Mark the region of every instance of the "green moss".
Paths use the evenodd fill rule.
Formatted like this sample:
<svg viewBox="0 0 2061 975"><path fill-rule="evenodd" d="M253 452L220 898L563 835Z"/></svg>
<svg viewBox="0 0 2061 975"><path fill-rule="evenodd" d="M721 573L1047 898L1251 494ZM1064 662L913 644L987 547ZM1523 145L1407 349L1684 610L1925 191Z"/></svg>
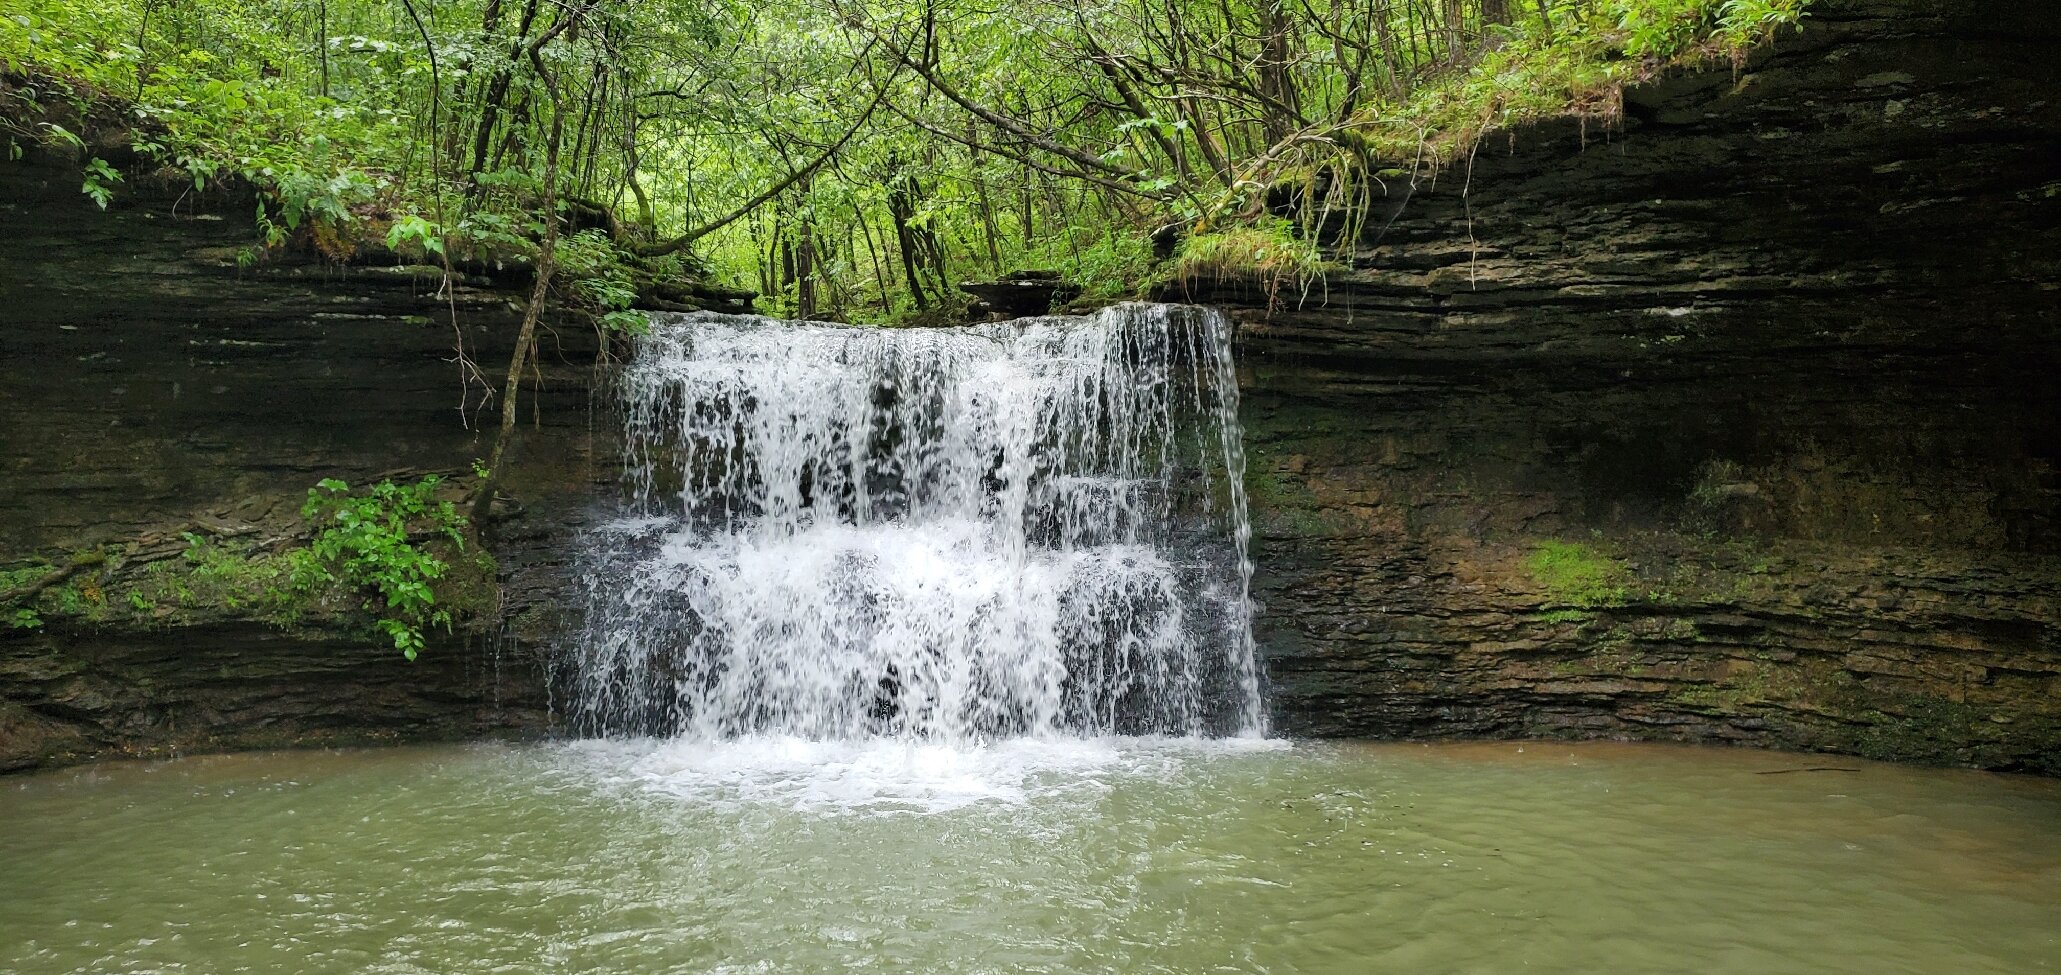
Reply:
<svg viewBox="0 0 2061 975"><path fill-rule="evenodd" d="M1318 506L1319 500L1303 479L1284 477L1280 472L1255 468L1248 468L1245 480L1248 501L1255 508L1279 510L1286 509L1311 509Z"/></svg>
<svg viewBox="0 0 2061 975"><path fill-rule="evenodd" d="M1693 707L1720 710L1730 710L1746 702L1744 696L1734 689L1713 685L1698 685L1668 694L1669 702Z"/></svg>
<svg viewBox="0 0 2061 975"><path fill-rule="evenodd" d="M1876 706L1858 715L1861 723L1849 746L1862 757L1941 764L1956 764L1976 760L1983 764L1996 764L2009 758L1992 752L2016 750L2005 740L2024 740L2056 737L2051 719L2028 718L2029 727L1992 721L1994 709L1942 698L1899 693L1874 700Z"/></svg>
<svg viewBox="0 0 2061 975"><path fill-rule="evenodd" d="M10 569L0 570L0 593L10 593L34 583L50 572L55 567L47 561L35 560Z"/></svg>
<svg viewBox="0 0 2061 975"><path fill-rule="evenodd" d="M1805 0L1643 0L1597 7L1582 15L1587 21L1551 32L1527 33L1487 53L1463 71L1449 73L1422 86L1399 105L1377 100L1354 133L1373 156L1399 162L1422 158L1456 160L1466 155L1484 133L1541 119L1564 116L1615 118L1620 111L1622 87L1652 78L1669 69L1740 60L1751 49L1802 18Z"/></svg>
<svg viewBox="0 0 2061 975"><path fill-rule="evenodd" d="M223 541L187 532L188 548L178 560L153 563L146 576L151 584L138 589L142 604L168 603L192 610L218 610L249 615L285 627L298 622L318 596L318 590L305 575L306 549L291 549L277 554L256 551L247 543Z"/></svg>
<svg viewBox="0 0 2061 975"><path fill-rule="evenodd" d="M338 517L333 505L309 509L324 517L323 530L288 542L278 538L261 545L251 539L184 532L185 548L169 558L153 547L139 557L139 544L120 545L63 556L69 578L0 606L0 620L18 629L40 628L49 620L91 626L167 627L227 620L254 620L287 629L305 627L336 631L364 629L368 612L382 631L393 610L383 579L364 568L368 559L357 548L334 543L340 529L373 522L388 530L376 555L406 555L422 573L399 580L419 605L431 609L417 624L449 627L461 621L499 618L498 566L490 555L464 543L456 531L462 524L450 502L433 500L436 480L425 480L414 507L398 508L388 519L385 502L376 495L360 500ZM9 593L40 582L60 563L50 558L36 558L0 573ZM433 525L443 532L424 542L409 541L420 525Z"/></svg>
<svg viewBox="0 0 2061 975"><path fill-rule="evenodd" d="M1252 224L1235 226L1217 231L1194 234L1186 238L1165 274L1166 283L1199 279L1218 280L1246 278L1258 280L1272 290L1309 281L1336 267L1316 244L1286 219L1264 218Z"/></svg>
<svg viewBox="0 0 2061 975"><path fill-rule="evenodd" d="M476 548L464 553L436 553L448 562L448 570L434 585L437 604L443 607L456 619L485 619L497 617L500 609L499 565L490 554Z"/></svg>
<svg viewBox="0 0 2061 975"><path fill-rule="evenodd" d="M1617 657L1630 647L1636 637L1629 628L1612 626L1604 629L1591 646L1591 652L1597 656L1608 657Z"/></svg>
<svg viewBox="0 0 2061 975"><path fill-rule="evenodd" d="M1258 467L1250 467L1247 472L1245 480L1248 501L1256 520L1265 528L1302 537L1330 534L1335 527L1323 510L1321 501L1301 477Z"/></svg>
<svg viewBox="0 0 2061 975"><path fill-rule="evenodd" d="M6 620L23 629L41 626L47 618L97 626L125 625L155 627L191 624L216 619L248 619L286 628L335 625L361 607L362 594L353 587L315 571L314 555L305 544L268 551L246 541L187 533L187 548L176 557L139 564L125 564L116 558L39 593L33 598L0 608ZM490 555L476 550L458 554L449 543L440 543L451 570L433 586L437 600L456 619L490 618L499 611L498 566ZM31 571L15 570L9 577L39 578L50 570L46 563Z"/></svg>
<svg viewBox="0 0 2061 975"><path fill-rule="evenodd" d="M1661 634L1666 639L1682 641L1694 641L1701 638L1700 632L1694 621L1687 619L1677 618L1668 621L1663 628Z"/></svg>
<svg viewBox="0 0 2061 975"><path fill-rule="evenodd" d="M1552 602L1583 609L1625 605L1629 596L1630 572L1621 561L1611 558L1584 544L1559 541L1548 541L1538 545L1524 563L1527 572Z"/></svg>

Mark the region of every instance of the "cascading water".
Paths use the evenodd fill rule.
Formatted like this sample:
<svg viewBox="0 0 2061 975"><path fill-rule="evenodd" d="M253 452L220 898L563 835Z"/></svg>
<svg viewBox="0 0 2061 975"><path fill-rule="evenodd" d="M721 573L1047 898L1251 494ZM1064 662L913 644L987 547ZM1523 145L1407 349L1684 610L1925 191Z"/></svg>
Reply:
<svg viewBox="0 0 2061 975"><path fill-rule="evenodd" d="M575 724L589 734L654 734L716 739L765 734L832 740L882 736L948 742L1013 736L1259 734L1261 719L1249 616L1248 526L1229 323L1218 313L1193 307L1125 304L1085 317L1044 317L945 330L861 328L711 314L659 316L621 373L629 511L596 533L585 557L588 624L566 672Z"/></svg>

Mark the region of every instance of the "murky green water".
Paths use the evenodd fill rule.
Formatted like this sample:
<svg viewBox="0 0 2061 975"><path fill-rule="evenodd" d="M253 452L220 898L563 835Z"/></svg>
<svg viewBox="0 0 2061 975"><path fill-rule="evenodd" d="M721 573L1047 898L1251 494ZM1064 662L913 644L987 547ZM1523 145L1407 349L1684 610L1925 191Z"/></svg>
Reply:
<svg viewBox="0 0 2061 975"><path fill-rule="evenodd" d="M0 781L0 970L11 972L1371 972L2018 973L2061 968L2061 783L1746 752L1631 746L1209 746L1126 743L1019 743L979 752L768 742L721 746L626 744L271 754L99 768ZM1826 764L1859 771L1765 773Z"/></svg>

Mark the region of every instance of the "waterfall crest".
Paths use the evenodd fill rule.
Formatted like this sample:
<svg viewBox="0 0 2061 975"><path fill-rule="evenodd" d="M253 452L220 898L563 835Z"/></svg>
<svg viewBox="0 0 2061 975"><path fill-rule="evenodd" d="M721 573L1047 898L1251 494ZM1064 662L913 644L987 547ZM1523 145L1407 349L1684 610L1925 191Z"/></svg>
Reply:
<svg viewBox="0 0 2061 975"><path fill-rule="evenodd" d="M716 739L766 733L825 739L885 736L952 741L1023 735L1258 734L1262 724L1250 626L1247 516L1229 324L1219 312L1183 306L1125 304L1085 317L1045 317L951 329L863 328L712 314L658 316L620 374L627 511L593 535L583 559L588 621L563 675L574 725L587 734L660 734Z"/></svg>

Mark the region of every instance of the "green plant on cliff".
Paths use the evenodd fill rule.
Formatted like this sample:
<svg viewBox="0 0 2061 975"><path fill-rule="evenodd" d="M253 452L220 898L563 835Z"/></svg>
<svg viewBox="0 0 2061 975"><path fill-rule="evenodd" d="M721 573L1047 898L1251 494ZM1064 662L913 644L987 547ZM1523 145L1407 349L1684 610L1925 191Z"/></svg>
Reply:
<svg viewBox="0 0 2061 975"><path fill-rule="evenodd" d="M424 628L433 625L450 626L452 619L449 609L438 607L432 584L446 574L448 564L432 555L418 542L441 536L463 551L465 520L452 503L434 498L441 479L432 474L409 486L384 480L361 494L353 494L346 482L327 478L311 489L301 514L317 529L312 544L295 566L296 583L303 588L336 583L373 594L367 600L378 615L376 625L410 661L415 659L424 645Z"/></svg>
<svg viewBox="0 0 2061 975"><path fill-rule="evenodd" d="M309 593L297 577L296 558L306 553L298 548L281 555L252 552L250 546L194 532L181 533L188 546L177 563L158 563L151 568L157 591L183 606L220 608L232 612L248 612L284 625L297 617ZM144 598L129 600L130 607L145 612L144 603L155 603L147 594L137 593Z"/></svg>
<svg viewBox="0 0 2061 975"><path fill-rule="evenodd" d="M1248 278L1258 283L1271 295L1306 284L1335 266L1311 237L1285 218L1269 217L1246 224L1188 236L1163 274L1173 281L1216 278Z"/></svg>
<svg viewBox="0 0 2061 975"><path fill-rule="evenodd" d="M589 310L602 328L627 334L641 334L648 330L649 322L643 315L630 310L637 297L636 275L629 256L611 242L604 232L589 230L558 240L556 259L568 282L564 292L568 300Z"/></svg>
<svg viewBox="0 0 2061 975"><path fill-rule="evenodd" d="M596 229L633 257L690 256L723 283L754 288L791 313L852 318L920 314L953 302L958 278L1051 266L1108 295L1154 279L1146 241L1195 234L1180 263L1308 270L1300 251L1272 241L1284 216L1305 241L1319 228L1361 227L1423 175L1466 162L1484 134L1555 115L1614 120L1622 87L1682 66L1733 60L1804 15L1806 0L1346 0L1293 4L1259 0L1124 0L1084 5L1037 0L642 0L0 0L0 137L20 145L64 141L82 165L98 151L109 162L80 185L98 201L145 174L189 179L198 190L234 177L258 190L263 244L303 240L334 256L387 238L424 257L534 260L554 215L573 233ZM85 119L132 123L128 181L101 138L87 152ZM39 109L74 104L66 118Z"/></svg>
<svg viewBox="0 0 2061 975"><path fill-rule="evenodd" d="M1581 543L1554 540L1540 543L1524 562L1527 572L1552 602L1583 609L1624 605L1630 595L1631 574L1623 563Z"/></svg>

